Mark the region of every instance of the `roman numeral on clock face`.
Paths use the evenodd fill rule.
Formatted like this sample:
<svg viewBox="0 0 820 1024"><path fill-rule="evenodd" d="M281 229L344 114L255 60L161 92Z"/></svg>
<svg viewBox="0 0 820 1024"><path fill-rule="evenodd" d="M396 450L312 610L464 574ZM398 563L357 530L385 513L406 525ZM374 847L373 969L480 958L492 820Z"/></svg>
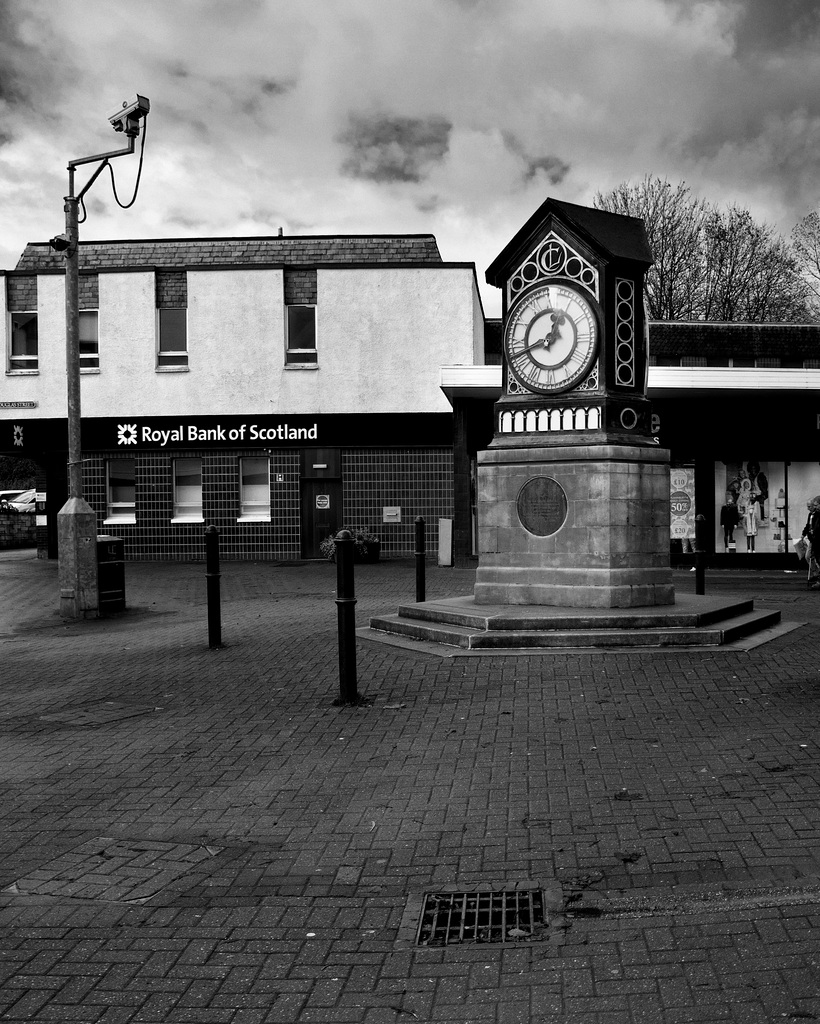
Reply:
<svg viewBox="0 0 820 1024"><path fill-rule="evenodd" d="M553 371L549 369L536 366L524 357L520 357L514 361L514 367L520 380L527 386L534 388L548 386L553 382L554 376Z"/></svg>

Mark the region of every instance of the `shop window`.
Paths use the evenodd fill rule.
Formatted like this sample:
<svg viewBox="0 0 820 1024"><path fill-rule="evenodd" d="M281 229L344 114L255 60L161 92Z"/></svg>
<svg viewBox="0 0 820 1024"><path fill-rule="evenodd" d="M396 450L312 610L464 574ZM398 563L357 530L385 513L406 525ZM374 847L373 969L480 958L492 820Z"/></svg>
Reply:
<svg viewBox="0 0 820 1024"><path fill-rule="evenodd" d="M98 323L98 311L79 311L79 342L80 364L81 370L91 370L99 368L99 346Z"/></svg>
<svg viewBox="0 0 820 1024"><path fill-rule="evenodd" d="M107 496L106 523L135 523L135 459L112 459L107 462Z"/></svg>
<svg viewBox="0 0 820 1024"><path fill-rule="evenodd" d="M36 312L11 312L10 317L10 343L8 367L9 371L38 371L38 318Z"/></svg>
<svg viewBox="0 0 820 1024"><path fill-rule="evenodd" d="M786 493L791 501L792 471L784 462L747 460L715 463L714 489L715 525L715 551L728 554L789 553L789 533L794 527L786 508ZM798 536L802 526L801 522L798 526Z"/></svg>
<svg viewBox="0 0 820 1024"><path fill-rule="evenodd" d="M202 522L202 460L198 458L182 458L174 460L174 468L173 519L177 522Z"/></svg>
<svg viewBox="0 0 820 1024"><path fill-rule="evenodd" d="M183 370L188 368L187 329L187 308L159 308L157 312L158 316L158 339L157 368L163 370Z"/></svg>
<svg viewBox="0 0 820 1024"><path fill-rule="evenodd" d="M684 367L703 367L707 366L707 361L706 357L698 356L685 356L680 358L680 365Z"/></svg>
<svg viewBox="0 0 820 1024"><path fill-rule="evenodd" d="M781 365L781 361L779 357L757 357L755 361L756 368L779 368Z"/></svg>
<svg viewBox="0 0 820 1024"><path fill-rule="evenodd" d="M268 457L249 457L240 459L240 521L270 521L271 506L270 499L270 466Z"/></svg>
<svg viewBox="0 0 820 1024"><path fill-rule="evenodd" d="M286 365L317 365L316 336L316 306L292 304L286 306Z"/></svg>

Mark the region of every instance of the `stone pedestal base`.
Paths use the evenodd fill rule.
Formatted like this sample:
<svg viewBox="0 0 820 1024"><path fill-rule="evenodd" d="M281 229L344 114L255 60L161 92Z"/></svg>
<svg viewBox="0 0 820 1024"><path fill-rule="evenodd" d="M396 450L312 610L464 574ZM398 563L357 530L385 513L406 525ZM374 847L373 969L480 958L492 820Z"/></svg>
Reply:
<svg viewBox="0 0 820 1024"><path fill-rule="evenodd" d="M57 515L58 541L58 574L60 590L60 615L69 618L81 618L96 617L98 612L97 525L96 515L87 502L80 498L70 498Z"/></svg>
<svg viewBox="0 0 820 1024"><path fill-rule="evenodd" d="M493 449L479 453L478 486L479 562L474 593L476 604L545 605L573 608L622 608L675 604L669 556L669 451L649 446L592 444L566 447Z"/></svg>

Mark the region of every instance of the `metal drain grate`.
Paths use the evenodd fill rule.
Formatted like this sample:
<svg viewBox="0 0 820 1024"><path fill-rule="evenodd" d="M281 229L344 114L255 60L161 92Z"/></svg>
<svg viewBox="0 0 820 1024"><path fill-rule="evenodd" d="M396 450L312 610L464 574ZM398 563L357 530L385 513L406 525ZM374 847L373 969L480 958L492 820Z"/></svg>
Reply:
<svg viewBox="0 0 820 1024"><path fill-rule="evenodd" d="M460 892L444 892L425 895L416 944L422 946L438 946L461 943L515 943L539 939L546 925L543 893L540 889Z"/></svg>

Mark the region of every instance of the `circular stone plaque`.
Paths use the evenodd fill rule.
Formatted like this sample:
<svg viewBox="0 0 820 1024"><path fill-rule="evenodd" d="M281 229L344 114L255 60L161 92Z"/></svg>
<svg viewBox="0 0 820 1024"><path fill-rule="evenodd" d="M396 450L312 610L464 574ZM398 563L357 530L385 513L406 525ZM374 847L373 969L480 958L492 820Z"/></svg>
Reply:
<svg viewBox="0 0 820 1024"><path fill-rule="evenodd" d="M517 510L520 522L527 531L537 536L545 537L556 533L563 525L567 517L567 497L565 491L557 481L548 477L532 478L525 483L518 494L517 503Z"/></svg>

